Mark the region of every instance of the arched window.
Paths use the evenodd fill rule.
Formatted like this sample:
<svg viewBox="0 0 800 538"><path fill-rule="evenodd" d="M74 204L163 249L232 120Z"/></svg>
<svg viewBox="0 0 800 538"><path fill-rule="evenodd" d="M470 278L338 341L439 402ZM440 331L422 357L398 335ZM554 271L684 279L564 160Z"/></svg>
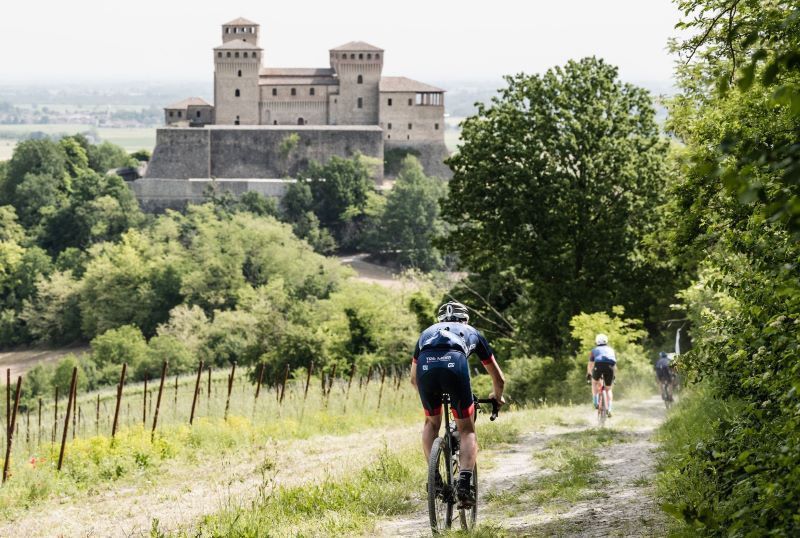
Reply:
<svg viewBox="0 0 800 538"><path fill-rule="evenodd" d="M278 124L277 120L274 120L273 123L273 125L278 125Z"/></svg>
<svg viewBox="0 0 800 538"><path fill-rule="evenodd" d="M305 122L303 118L301 116L299 119L298 117L297 124L300 125L305 125Z"/></svg>
<svg viewBox="0 0 800 538"><path fill-rule="evenodd" d="M237 58L239 58L239 53L238 51L234 53L234 57Z"/></svg>
<svg viewBox="0 0 800 538"><path fill-rule="evenodd" d="M258 54L257 52L253 52L252 55L253 58L257 58L257 54Z"/></svg>
<svg viewBox="0 0 800 538"><path fill-rule="evenodd" d="M358 58L361 60L363 60L363 53L359 53Z"/></svg>
<svg viewBox="0 0 800 538"><path fill-rule="evenodd" d="M363 99L360 97L358 97L357 100L357 108L361 109L362 107L363 109Z"/></svg>
<svg viewBox="0 0 800 538"><path fill-rule="evenodd" d="M196 111L196 117L199 118L201 117L201 111L197 110L199 111Z"/></svg>
<svg viewBox="0 0 800 538"><path fill-rule="evenodd" d="M367 54L367 59L370 60L372 59L372 54L370 53Z"/></svg>
<svg viewBox="0 0 800 538"><path fill-rule="evenodd" d="M242 71L240 70L238 70L238 77L242 77Z"/></svg>
<svg viewBox="0 0 800 538"><path fill-rule="evenodd" d="M222 52L218 52L218 56L216 57L221 58L222 56Z"/></svg>
<svg viewBox="0 0 800 538"><path fill-rule="evenodd" d="M315 88L311 87L309 91L309 95L314 96L315 94Z"/></svg>
<svg viewBox="0 0 800 538"><path fill-rule="evenodd" d="M174 115L174 111L171 111L170 109L169 113L169 117L173 117Z"/></svg>
<svg viewBox="0 0 800 538"><path fill-rule="evenodd" d="M292 96L296 96L296 88L291 88L291 92L290 92Z"/></svg>
<svg viewBox="0 0 800 538"><path fill-rule="evenodd" d="M376 53L375 57L376 59L380 59L380 54L378 53Z"/></svg>
<svg viewBox="0 0 800 538"><path fill-rule="evenodd" d="M227 52L226 55L227 58L230 58L231 57L231 53L229 52Z"/></svg>
<svg viewBox="0 0 800 538"><path fill-rule="evenodd" d="M248 52L244 52L243 55L244 58L248 58Z"/></svg>
<svg viewBox="0 0 800 538"><path fill-rule="evenodd" d="M240 97L240 91L239 89L235 89L235 97Z"/></svg>
<svg viewBox="0 0 800 538"><path fill-rule="evenodd" d="M351 52L350 59L355 59L355 54L352 54Z"/></svg>
<svg viewBox="0 0 800 538"><path fill-rule="evenodd" d="M358 84L362 84L363 82L363 76L359 74L357 78L357 82Z"/></svg>
<svg viewBox="0 0 800 538"><path fill-rule="evenodd" d="M272 96L277 96L277 88L272 88Z"/></svg>

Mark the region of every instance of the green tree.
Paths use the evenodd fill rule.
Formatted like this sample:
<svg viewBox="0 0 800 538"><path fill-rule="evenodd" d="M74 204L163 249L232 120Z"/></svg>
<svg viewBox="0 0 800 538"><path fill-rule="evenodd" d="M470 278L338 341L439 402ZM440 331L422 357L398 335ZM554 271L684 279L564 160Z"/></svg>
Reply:
<svg viewBox="0 0 800 538"><path fill-rule="evenodd" d="M492 284L495 296L510 283L516 288L512 305L530 343L538 351L560 350L568 344L568 320L583 309L599 311L621 303L637 318L653 304L670 298L644 295L639 286L652 272L639 253L641 240L658 224L655 209L661 202L667 171L665 165L667 146L659 134L649 93L617 79L617 69L596 58L587 58L548 70L544 75L506 77L508 85L489 105L479 105L477 115L464 121L460 151L448 160L454 173L443 215L453 226L445 244L457 253L464 266L477 275L507 275L506 281Z"/></svg>
<svg viewBox="0 0 800 538"><path fill-rule="evenodd" d="M118 328L109 330L93 339L91 343L91 361L97 367L100 384L111 384L118 381L120 373L120 365L127 363L128 371L133 375L138 371L141 363L146 359L148 351L147 342L139 329L131 325L125 325Z"/></svg>
<svg viewBox="0 0 800 538"><path fill-rule="evenodd" d="M396 182L387 196L385 208L382 213L378 225L377 251L384 257L395 260L400 266L418 268L425 271L440 268L442 264L442 257L433 244L433 239L444 231L439 215L440 211L439 201L445 196L446 186L441 180L425 176L422 166L414 156L408 155L402 162Z"/></svg>
<svg viewBox="0 0 800 538"><path fill-rule="evenodd" d="M341 230L347 212L360 214L366 207L368 192L373 188L373 184L368 166L361 158L345 159L333 156L324 166L313 162L300 179L308 182L313 200L313 210L323 226L336 231Z"/></svg>
<svg viewBox="0 0 800 538"><path fill-rule="evenodd" d="M66 156L61 145L48 139L22 141L15 147L14 152L8 164L0 195L0 203L14 204L16 200L16 188L24 179L27 174L38 174L58 178L64 178L67 171Z"/></svg>

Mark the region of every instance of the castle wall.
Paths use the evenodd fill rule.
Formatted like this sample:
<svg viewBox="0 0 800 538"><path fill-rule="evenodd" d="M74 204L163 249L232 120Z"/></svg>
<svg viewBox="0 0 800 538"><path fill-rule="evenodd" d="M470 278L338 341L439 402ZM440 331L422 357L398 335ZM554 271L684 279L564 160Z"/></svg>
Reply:
<svg viewBox="0 0 800 538"><path fill-rule="evenodd" d="M295 177L313 161L325 163L333 156L348 158L358 153L383 162L382 130L376 126L256 126L252 127L214 126L203 128L165 128L157 130L157 143L147 171L146 178L171 179L208 178L238 179ZM299 138L294 148L286 154L280 148L294 133ZM377 167L374 178L377 182L382 180L382 167Z"/></svg>
<svg viewBox="0 0 800 538"><path fill-rule="evenodd" d="M135 181L127 183L134 192L142 210L149 213L161 213L167 209L180 210L184 209L188 203L197 204L204 203L207 199L208 190L213 189L218 192L226 191L238 197L247 192L258 192L264 196L279 198L283 196L287 187L295 180L215 180L208 179L196 180L168 179L140 179Z"/></svg>
<svg viewBox="0 0 800 538"><path fill-rule="evenodd" d="M403 141L392 139L388 140L384 140L385 150L387 152L398 149L403 150L408 150L417 157L420 161L426 174L430 176L434 176L446 179L452 178L452 170L443 162L450 154L444 142L422 141Z"/></svg>

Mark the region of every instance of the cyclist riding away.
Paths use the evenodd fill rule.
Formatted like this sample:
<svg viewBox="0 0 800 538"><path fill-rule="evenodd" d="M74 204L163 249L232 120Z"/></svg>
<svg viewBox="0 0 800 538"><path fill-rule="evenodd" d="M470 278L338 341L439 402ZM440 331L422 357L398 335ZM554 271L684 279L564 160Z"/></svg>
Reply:
<svg viewBox="0 0 800 538"><path fill-rule="evenodd" d="M673 363L668 354L663 351L659 353L659 358L654 366L659 385L660 387L664 382L669 383L670 389L674 389L675 374L673 370Z"/></svg>
<svg viewBox="0 0 800 538"><path fill-rule="evenodd" d="M595 347L591 350L587 367L587 377L591 377L592 381L592 390L593 404L596 410L598 408L599 392L599 380L602 375L607 391L608 398L607 407L607 417L611 419L612 413L612 403L613 399L612 386L616 372L616 365L617 361L614 349L608 345L608 336L602 333L595 336Z"/></svg>
<svg viewBox="0 0 800 538"><path fill-rule="evenodd" d="M472 475L477 457L477 441L474 425L474 405L467 357L476 354L492 379L493 392L490 396L503 405L504 376L496 361L491 348L481 333L468 324L469 318L467 307L457 302L449 302L439 307L438 322L423 331L415 347L411 372L411 382L418 390L426 417L422 434L423 452L428 462L433 442L437 438L442 420L442 396L445 392L451 397L452 411L460 437L460 454L457 493L460 509L469 509L475 504L475 493L472 487Z"/></svg>

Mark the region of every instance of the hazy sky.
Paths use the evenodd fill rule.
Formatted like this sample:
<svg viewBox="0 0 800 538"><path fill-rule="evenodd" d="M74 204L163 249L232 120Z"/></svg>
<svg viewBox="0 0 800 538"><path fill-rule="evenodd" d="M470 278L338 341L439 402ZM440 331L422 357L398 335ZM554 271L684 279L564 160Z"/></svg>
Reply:
<svg viewBox="0 0 800 538"><path fill-rule="evenodd" d="M111 0L4 0L0 13L0 82L33 82L143 80L172 82L182 80L212 80L212 48L221 42L220 25L240 15L260 23L266 65L312 67L328 65L327 49L352 40L364 40L386 49L384 73L437 82L490 79L518 71L538 72L566 60L595 54L620 67L622 77L633 82L667 85L671 77L673 60L665 50L679 14L669 0L456 0L388 2L379 0L271 1L143 0L123 2Z"/></svg>

